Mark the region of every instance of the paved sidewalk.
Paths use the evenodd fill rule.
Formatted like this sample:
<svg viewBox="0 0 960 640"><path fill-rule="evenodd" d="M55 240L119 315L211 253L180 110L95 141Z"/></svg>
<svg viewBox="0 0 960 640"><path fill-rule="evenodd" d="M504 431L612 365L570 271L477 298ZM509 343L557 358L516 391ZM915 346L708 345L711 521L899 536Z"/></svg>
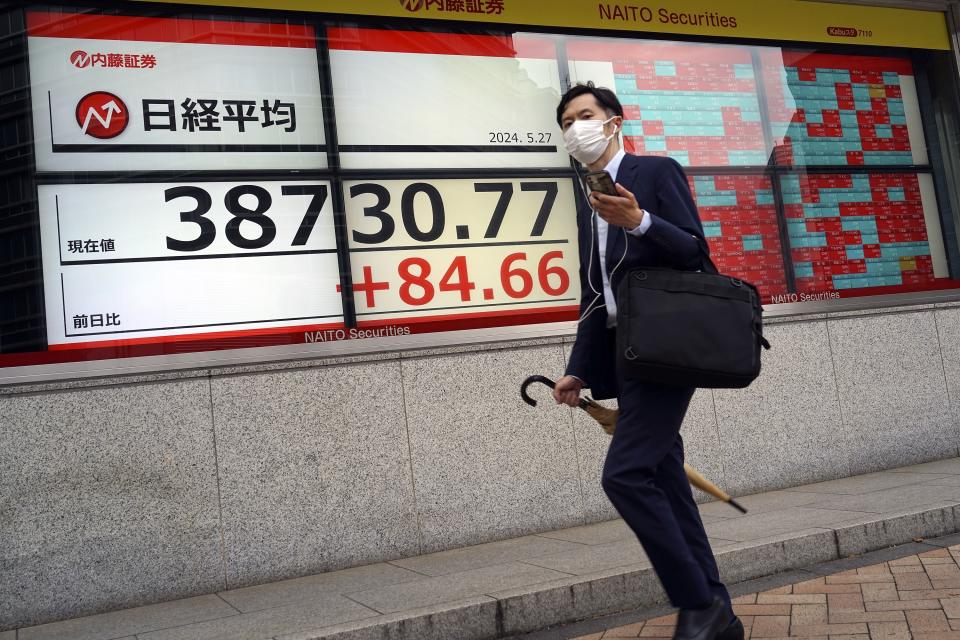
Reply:
<svg viewBox="0 0 960 640"><path fill-rule="evenodd" d="M882 562L810 579L734 598L734 609L744 623L746 639L803 638L809 640L960 640L960 544L944 548L933 549ZM609 628L603 631L577 636L572 640L604 640L628 638L671 638L677 616L672 614Z"/></svg>
<svg viewBox="0 0 960 640"><path fill-rule="evenodd" d="M21 629L16 634L0 632L0 640L352 640L356 639L479 640L515 636L551 627L664 603L663 592L638 544L622 522L618 520L411 558ZM746 516L721 503L703 504L701 510L725 581L733 584L927 538L960 532L960 459L953 459L745 497L738 500L751 511ZM753 619L758 629L783 629L783 619L804 621L797 627L833 621L828 594L764 594L764 598L801 596L810 602L783 602L776 611ZM888 585L922 580L916 571L891 572L870 577ZM922 577L931 580L953 580L946 568L938 568ZM869 632L869 621L838 623L854 625L845 636ZM668 625L647 623L639 628L638 634L659 632Z"/></svg>

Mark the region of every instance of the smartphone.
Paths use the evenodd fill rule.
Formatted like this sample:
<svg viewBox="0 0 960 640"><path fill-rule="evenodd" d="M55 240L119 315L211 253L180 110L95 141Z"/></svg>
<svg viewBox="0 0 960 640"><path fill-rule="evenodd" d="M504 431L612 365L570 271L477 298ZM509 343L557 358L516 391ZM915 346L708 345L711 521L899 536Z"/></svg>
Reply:
<svg viewBox="0 0 960 640"><path fill-rule="evenodd" d="M615 187L614 181L607 171L601 170L602 171L593 172L586 174L584 178L589 192L594 192L594 191L608 195L615 196L619 195Z"/></svg>

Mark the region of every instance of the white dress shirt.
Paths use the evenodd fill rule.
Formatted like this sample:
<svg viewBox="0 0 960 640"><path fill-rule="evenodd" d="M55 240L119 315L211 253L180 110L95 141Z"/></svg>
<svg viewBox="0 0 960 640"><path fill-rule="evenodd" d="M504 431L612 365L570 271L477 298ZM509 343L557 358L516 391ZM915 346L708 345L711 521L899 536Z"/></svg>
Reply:
<svg viewBox="0 0 960 640"><path fill-rule="evenodd" d="M616 327L616 320L617 308L615 295L611 286L606 264L606 249L609 230L609 224L594 212L596 218L598 251L601 271L604 301L607 311L607 328ZM610 175L614 182L616 182L620 165L626 153L621 148L604 168ZM651 217L647 211L643 209L643 217L641 223L632 230L625 230L625 232L636 237L642 236L649 228L651 224ZM615 268L622 256L615 256L612 261ZM614 228L614 232L620 232L620 228Z"/></svg>

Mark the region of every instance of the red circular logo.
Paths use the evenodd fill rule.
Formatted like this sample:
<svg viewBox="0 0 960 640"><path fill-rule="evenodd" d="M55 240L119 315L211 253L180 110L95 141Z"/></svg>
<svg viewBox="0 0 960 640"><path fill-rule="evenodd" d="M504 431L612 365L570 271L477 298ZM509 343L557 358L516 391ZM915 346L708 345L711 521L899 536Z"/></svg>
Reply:
<svg viewBox="0 0 960 640"><path fill-rule="evenodd" d="M79 68L83 68L88 67L91 63L91 56L86 52L82 50L77 50L69 55L70 62L75 66Z"/></svg>
<svg viewBox="0 0 960 640"><path fill-rule="evenodd" d="M414 12L418 11L423 8L424 4L424 0L399 0L401 6L409 11Z"/></svg>
<svg viewBox="0 0 960 640"><path fill-rule="evenodd" d="M81 98L76 107L76 120L83 133L99 139L106 139L116 137L126 128L129 119L126 105L119 97L111 93L99 91L90 93Z"/></svg>

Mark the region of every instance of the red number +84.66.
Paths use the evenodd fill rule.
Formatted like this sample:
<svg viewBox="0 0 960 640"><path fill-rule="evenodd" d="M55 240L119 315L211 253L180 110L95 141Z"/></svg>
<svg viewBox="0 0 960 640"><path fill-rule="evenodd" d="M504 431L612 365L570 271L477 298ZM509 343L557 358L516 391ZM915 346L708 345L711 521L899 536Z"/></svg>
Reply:
<svg viewBox="0 0 960 640"><path fill-rule="evenodd" d="M417 257L406 258L398 266L398 273L403 281L398 292L403 303L413 306L421 306L433 301L437 290L441 292L459 292L461 301L469 302L476 284L469 280L466 256L457 256L450 264L436 287L429 278L433 269L427 260ZM521 265L528 258L526 253L518 252L507 255L500 265L500 282L503 292L509 297L515 299L525 298L531 294L534 286L533 275ZM536 277L541 289L548 295L560 296L570 288L570 277L562 267L549 264L554 260L563 260L562 251L551 251L544 254L537 264ZM557 283L551 282L552 275Z"/></svg>

